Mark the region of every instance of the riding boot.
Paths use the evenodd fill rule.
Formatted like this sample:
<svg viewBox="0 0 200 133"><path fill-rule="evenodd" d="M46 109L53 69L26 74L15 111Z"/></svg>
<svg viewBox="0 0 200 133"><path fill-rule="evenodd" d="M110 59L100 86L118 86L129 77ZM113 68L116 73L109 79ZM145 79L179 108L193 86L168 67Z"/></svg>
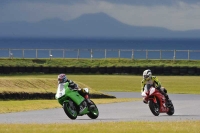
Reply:
<svg viewBox="0 0 200 133"><path fill-rule="evenodd" d="M90 105L94 105L93 104L89 98L89 94L86 94L81 91L83 90L80 90L79 93L81 95L84 97L87 104L89 110L93 107Z"/></svg>
<svg viewBox="0 0 200 133"><path fill-rule="evenodd" d="M161 94L165 96L166 102L165 104L167 108L170 104L171 102L171 101L168 96L167 93L166 93L161 90L160 89Z"/></svg>
<svg viewBox="0 0 200 133"><path fill-rule="evenodd" d="M86 101L88 105L88 109L91 110L95 107L89 98L87 99L86 100Z"/></svg>
<svg viewBox="0 0 200 133"><path fill-rule="evenodd" d="M89 95L90 94L85 94L84 97L86 100L88 107L89 110L91 110L96 106L94 106L92 101L90 100Z"/></svg>
<svg viewBox="0 0 200 133"><path fill-rule="evenodd" d="M166 95L164 95L166 99L166 102L165 104L168 108L171 104L171 101L166 93L164 94Z"/></svg>

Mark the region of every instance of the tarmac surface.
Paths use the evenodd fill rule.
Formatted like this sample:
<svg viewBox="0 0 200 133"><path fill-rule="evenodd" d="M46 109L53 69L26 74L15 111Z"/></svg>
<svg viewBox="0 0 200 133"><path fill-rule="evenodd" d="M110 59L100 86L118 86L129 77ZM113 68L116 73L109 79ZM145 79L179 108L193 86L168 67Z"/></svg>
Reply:
<svg viewBox="0 0 200 133"><path fill-rule="evenodd" d="M141 98L141 101L126 102L118 103L101 104L97 104L97 106L99 110L99 117L96 119L91 119L86 115L82 116L78 116L76 120L72 120L67 117L62 108L50 109L39 110L35 111L31 111L12 113L0 114L0 123L55 123L79 123L100 122L123 121L175 121L196 120L200 121L200 95L186 94L169 94L169 96L172 101L174 105L175 111L174 115L170 116L169 116L165 113L160 113L160 115L158 116L154 116L149 109L148 104L144 104L142 101L142 97L141 97L140 93L130 92L104 92L108 94L116 96L118 98Z"/></svg>

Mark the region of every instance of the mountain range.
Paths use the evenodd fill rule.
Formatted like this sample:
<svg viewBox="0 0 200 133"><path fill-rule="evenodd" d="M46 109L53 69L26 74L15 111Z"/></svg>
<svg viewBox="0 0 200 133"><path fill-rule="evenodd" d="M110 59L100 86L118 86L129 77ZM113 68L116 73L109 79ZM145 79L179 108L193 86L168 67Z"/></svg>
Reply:
<svg viewBox="0 0 200 133"><path fill-rule="evenodd" d="M0 37L62 37L85 38L200 38L200 30L177 31L173 31L165 28L160 27L144 26L133 26L125 24L111 17L104 13L96 13L94 14L85 14L75 19L69 21L65 21L58 18L47 19L37 22L32 23L23 21L13 22L4 22L0 23Z"/></svg>

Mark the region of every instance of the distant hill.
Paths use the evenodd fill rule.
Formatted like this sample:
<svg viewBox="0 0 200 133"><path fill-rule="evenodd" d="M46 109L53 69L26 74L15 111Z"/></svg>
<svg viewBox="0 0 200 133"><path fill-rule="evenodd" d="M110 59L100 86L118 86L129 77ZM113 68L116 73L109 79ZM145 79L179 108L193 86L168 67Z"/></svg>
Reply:
<svg viewBox="0 0 200 133"><path fill-rule="evenodd" d="M14 22L0 23L0 37L56 37L84 37L91 38L98 37L105 38L103 37L110 38L125 38L123 37L132 38L153 38L151 37L158 38L200 38L200 30L179 31L175 31L169 30L165 28L159 27L151 27L133 26L122 23L104 13L98 13L94 14L86 14L79 17L75 19L68 21L64 21L58 18L49 19L38 22L33 23L25 22Z"/></svg>

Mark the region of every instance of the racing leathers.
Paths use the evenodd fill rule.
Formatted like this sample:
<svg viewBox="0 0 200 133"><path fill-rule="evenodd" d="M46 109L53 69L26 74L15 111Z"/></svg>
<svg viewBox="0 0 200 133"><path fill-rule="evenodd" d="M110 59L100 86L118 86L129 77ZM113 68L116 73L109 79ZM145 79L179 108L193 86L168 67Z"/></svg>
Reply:
<svg viewBox="0 0 200 133"><path fill-rule="evenodd" d="M76 90L78 90L79 89L77 84L75 83L71 80L68 79L65 81L69 83L68 87L71 89Z"/></svg>

